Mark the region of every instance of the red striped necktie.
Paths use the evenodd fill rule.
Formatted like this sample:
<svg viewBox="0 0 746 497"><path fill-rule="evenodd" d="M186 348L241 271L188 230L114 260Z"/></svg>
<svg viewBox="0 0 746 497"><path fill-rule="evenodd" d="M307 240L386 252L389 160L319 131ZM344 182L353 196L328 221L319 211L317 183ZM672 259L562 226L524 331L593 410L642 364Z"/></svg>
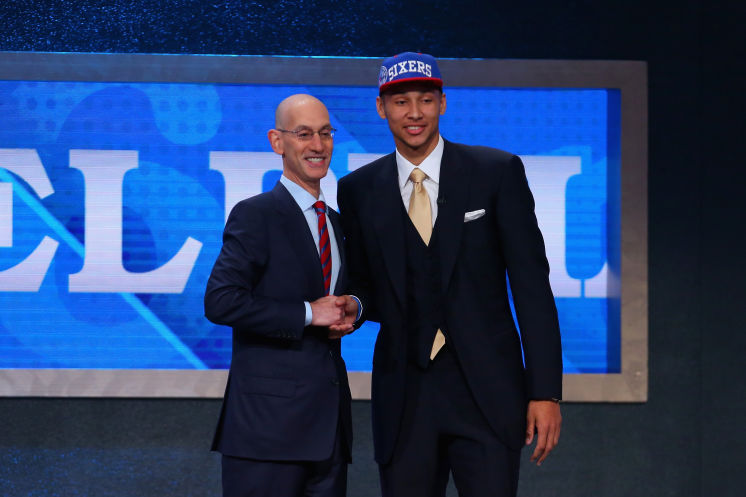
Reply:
<svg viewBox="0 0 746 497"><path fill-rule="evenodd" d="M330 295L331 271L332 265L330 240L326 220L326 204L322 201L318 201L312 205L317 215L318 222L319 238L319 252L321 265L324 281L325 295Z"/></svg>

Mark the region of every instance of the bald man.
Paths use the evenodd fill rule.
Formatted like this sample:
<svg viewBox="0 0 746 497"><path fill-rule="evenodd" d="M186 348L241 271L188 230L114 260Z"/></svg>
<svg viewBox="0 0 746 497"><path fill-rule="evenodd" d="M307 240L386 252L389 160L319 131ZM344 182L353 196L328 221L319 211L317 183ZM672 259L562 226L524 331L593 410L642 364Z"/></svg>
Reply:
<svg viewBox="0 0 746 497"><path fill-rule="evenodd" d="M283 175L271 191L240 201L231 211L224 230L223 245L209 279L204 301L206 318L215 323L233 327L232 358L225 396L212 448L222 454L222 480L224 497L292 497L296 496L337 497L346 495L347 466L350 460L352 438L349 389L344 361L340 354L340 337L353 330L351 310L358 307L349 297L334 297L347 283L342 234L338 214L327 206L319 182L327 174L332 154L334 133L326 106L313 96L300 94L288 97L277 106L274 128L267 133L272 150L282 156Z"/></svg>

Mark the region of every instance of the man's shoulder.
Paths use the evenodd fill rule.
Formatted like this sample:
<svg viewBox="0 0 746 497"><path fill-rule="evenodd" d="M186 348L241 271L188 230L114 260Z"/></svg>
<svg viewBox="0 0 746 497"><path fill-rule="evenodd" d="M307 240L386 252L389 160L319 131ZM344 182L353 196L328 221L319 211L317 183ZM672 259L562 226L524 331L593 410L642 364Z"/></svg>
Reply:
<svg viewBox="0 0 746 497"><path fill-rule="evenodd" d="M249 197L240 201L238 204L255 207L268 207L272 205L275 201L275 194L274 190L270 190L265 192Z"/></svg>
<svg viewBox="0 0 746 497"><path fill-rule="evenodd" d="M450 153L460 154L473 157L478 160L494 161L501 162L510 162L516 155L506 150L480 145L470 145L446 141L444 151Z"/></svg>
<svg viewBox="0 0 746 497"><path fill-rule="evenodd" d="M231 215L236 216L250 216L253 214L260 215L265 215L267 211L273 210L276 205L276 194L273 189L242 200L235 204L235 205L231 211Z"/></svg>

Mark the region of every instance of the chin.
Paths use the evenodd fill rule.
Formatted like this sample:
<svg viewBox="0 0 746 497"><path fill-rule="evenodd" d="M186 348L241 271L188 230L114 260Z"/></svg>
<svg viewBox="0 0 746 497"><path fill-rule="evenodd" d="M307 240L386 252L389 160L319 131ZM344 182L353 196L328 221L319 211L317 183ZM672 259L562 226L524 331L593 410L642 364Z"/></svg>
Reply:
<svg viewBox="0 0 746 497"><path fill-rule="evenodd" d="M412 139L408 140L404 140L404 143L409 147L413 149L417 149L423 147L427 142L428 144L428 140L424 139L410 140Z"/></svg>
<svg viewBox="0 0 746 497"><path fill-rule="evenodd" d="M326 175L328 171L328 166L324 167L321 167L308 170L307 171L308 176L314 179L320 179L326 176Z"/></svg>

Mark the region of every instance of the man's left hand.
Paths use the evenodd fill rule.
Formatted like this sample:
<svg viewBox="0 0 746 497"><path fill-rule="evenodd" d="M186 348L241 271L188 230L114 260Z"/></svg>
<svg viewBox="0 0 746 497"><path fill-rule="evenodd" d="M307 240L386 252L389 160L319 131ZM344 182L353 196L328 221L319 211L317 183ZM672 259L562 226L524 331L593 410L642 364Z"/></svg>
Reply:
<svg viewBox="0 0 746 497"><path fill-rule="evenodd" d="M341 337L354 331L354 325L358 310L358 305L357 301L348 295L343 295L338 297L337 298L336 305L344 309L344 316L341 321L330 326L329 327L329 331L328 338L333 339L341 338Z"/></svg>
<svg viewBox="0 0 746 497"><path fill-rule="evenodd" d="M527 418L526 441L526 445L530 445L536 434L536 446L531 456L530 460L540 466L549 454L556 446L559 440L562 419L561 416L559 403L549 400L531 400L528 405Z"/></svg>

